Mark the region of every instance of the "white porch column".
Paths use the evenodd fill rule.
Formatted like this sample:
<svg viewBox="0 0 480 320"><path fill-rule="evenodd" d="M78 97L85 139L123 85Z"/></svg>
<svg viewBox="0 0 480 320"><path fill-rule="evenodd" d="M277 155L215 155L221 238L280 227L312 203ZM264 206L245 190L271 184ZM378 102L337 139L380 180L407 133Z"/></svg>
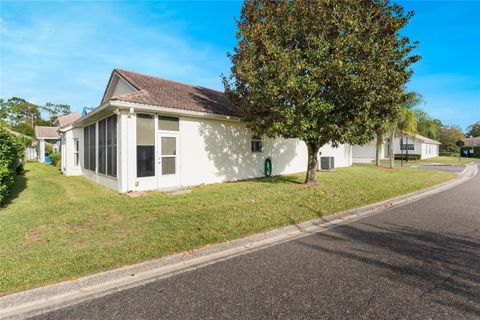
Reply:
<svg viewBox="0 0 480 320"><path fill-rule="evenodd" d="M136 158L136 119L135 114L130 114L128 110L121 110L118 116L117 129L117 145L118 151L117 164L118 184L120 192L126 192L134 189L134 181L136 177L136 164L135 166Z"/></svg>
<svg viewBox="0 0 480 320"><path fill-rule="evenodd" d="M38 152L38 160L40 163L44 163L45 161L45 141L44 139L40 139L39 141Z"/></svg>

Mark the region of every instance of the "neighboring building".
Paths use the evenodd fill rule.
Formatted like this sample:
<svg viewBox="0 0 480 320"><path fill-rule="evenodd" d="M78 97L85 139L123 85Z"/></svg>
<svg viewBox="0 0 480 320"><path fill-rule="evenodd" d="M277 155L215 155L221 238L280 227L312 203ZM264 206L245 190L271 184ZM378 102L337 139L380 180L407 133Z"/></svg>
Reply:
<svg viewBox="0 0 480 320"><path fill-rule="evenodd" d="M353 162L360 163L371 163L376 157L376 138L368 144L359 146L360 145L352 146L352 152ZM389 147L388 143L384 142L381 146L379 154L379 160L387 159L389 156Z"/></svg>
<svg viewBox="0 0 480 320"><path fill-rule="evenodd" d="M417 134L405 134L403 137L403 152L400 147L402 138L397 136L394 143L394 154L406 153L408 148L408 154L420 154L421 159L425 159L439 156L439 150L440 142ZM353 162L370 162L375 159L376 145L376 140L374 140L370 143L365 145L352 147L352 152ZM386 142L382 144L379 156L380 160L389 158L390 153L389 144Z"/></svg>
<svg viewBox="0 0 480 320"><path fill-rule="evenodd" d="M62 170L65 175L82 175L98 183L121 192L158 189L237 180L263 176L265 158L271 158L274 175L305 172L307 163L307 149L304 143L296 139L270 139L252 136L240 119L238 109L226 98L222 92L118 69L114 69L111 75L100 106L71 124L59 129L62 139L63 151ZM351 146L343 145L338 148L326 146L320 150L322 156L335 156L335 167L351 165Z"/></svg>
<svg viewBox="0 0 480 320"><path fill-rule="evenodd" d="M425 159L439 156L439 150L440 142L418 134L405 134L403 137L403 153L405 154L408 148L408 154L419 154L421 159ZM401 137L395 137L394 149L395 149L394 153L399 155L402 151L400 147Z"/></svg>
<svg viewBox="0 0 480 320"><path fill-rule="evenodd" d="M62 152L62 160L64 155L62 151L62 145L65 143L61 141L61 137L58 131L60 128L65 127L77 120L82 116L82 112L76 112L70 114L58 117L55 121L53 126L35 126L35 134L38 141L39 146L38 151L38 161L43 163L45 160L45 147L46 141L54 142L53 146L54 152Z"/></svg>
<svg viewBox="0 0 480 320"><path fill-rule="evenodd" d="M59 144L60 136L58 132L57 133L58 127L40 126L35 126L35 135L38 142L38 161L42 163L45 162L45 145L47 141L54 142L53 148L56 152L59 148Z"/></svg>

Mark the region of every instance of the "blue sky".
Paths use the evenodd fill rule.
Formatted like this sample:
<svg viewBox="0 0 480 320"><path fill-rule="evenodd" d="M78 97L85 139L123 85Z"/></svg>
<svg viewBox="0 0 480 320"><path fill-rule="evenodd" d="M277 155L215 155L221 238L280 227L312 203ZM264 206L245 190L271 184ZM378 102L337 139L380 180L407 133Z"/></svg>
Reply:
<svg viewBox="0 0 480 320"><path fill-rule="evenodd" d="M117 67L222 90L220 74L229 72L229 62L225 54L235 46L235 28L234 17L238 15L242 3L237 1L219 2L184 1L158 2L86 2L82 1L34 2L13 2L0 0L0 97L6 99L17 95L38 104L49 102L70 104L75 112L85 105L97 106L100 100L112 69ZM463 128L480 119L480 34L480 1L401 1L405 8L417 12L405 32L411 39L421 41L417 53L424 57L415 67L415 73L409 87L423 95L426 103L422 108L446 124L458 124Z"/></svg>

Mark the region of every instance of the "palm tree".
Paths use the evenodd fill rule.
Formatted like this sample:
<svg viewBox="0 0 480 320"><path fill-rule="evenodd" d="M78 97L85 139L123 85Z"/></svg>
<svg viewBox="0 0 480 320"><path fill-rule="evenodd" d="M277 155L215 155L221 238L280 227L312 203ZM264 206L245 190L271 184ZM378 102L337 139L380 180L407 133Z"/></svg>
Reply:
<svg viewBox="0 0 480 320"><path fill-rule="evenodd" d="M394 147L395 135L398 134L403 137L405 133L416 133L416 119L414 111L412 109L417 105L423 101L422 96L416 92L412 92L407 94L406 102L400 108L397 117L391 121L387 121L381 131L377 132L376 158L377 166L379 162L378 159L379 152L383 141L383 137L387 134L389 135L388 144L389 142L389 164L390 168L394 168ZM401 165L403 166L403 155Z"/></svg>
<svg viewBox="0 0 480 320"><path fill-rule="evenodd" d="M406 106L402 106L400 110L400 114L397 122L396 131L400 134L401 142L402 144L405 134L412 134L416 132L417 120L415 114L411 109ZM402 154L401 159L401 166L403 166L403 150L401 145L400 149ZM408 157L407 160L408 162Z"/></svg>

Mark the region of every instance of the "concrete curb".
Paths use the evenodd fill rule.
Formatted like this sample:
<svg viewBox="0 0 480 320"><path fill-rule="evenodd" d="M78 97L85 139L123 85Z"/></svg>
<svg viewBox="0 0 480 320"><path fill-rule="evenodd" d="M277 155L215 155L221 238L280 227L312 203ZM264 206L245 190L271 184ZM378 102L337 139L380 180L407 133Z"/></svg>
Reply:
<svg viewBox="0 0 480 320"><path fill-rule="evenodd" d="M478 174L477 164L470 164L460 173L458 178L446 182L439 185L363 207L349 210L333 215L290 226L285 227L220 244L212 245L182 253L146 262L128 266L79 278L74 281L66 281L5 296L0 298L0 319L16 319L29 317L103 296L191 270L274 245L320 232L383 212L391 208L407 204L449 189L469 180Z"/></svg>

